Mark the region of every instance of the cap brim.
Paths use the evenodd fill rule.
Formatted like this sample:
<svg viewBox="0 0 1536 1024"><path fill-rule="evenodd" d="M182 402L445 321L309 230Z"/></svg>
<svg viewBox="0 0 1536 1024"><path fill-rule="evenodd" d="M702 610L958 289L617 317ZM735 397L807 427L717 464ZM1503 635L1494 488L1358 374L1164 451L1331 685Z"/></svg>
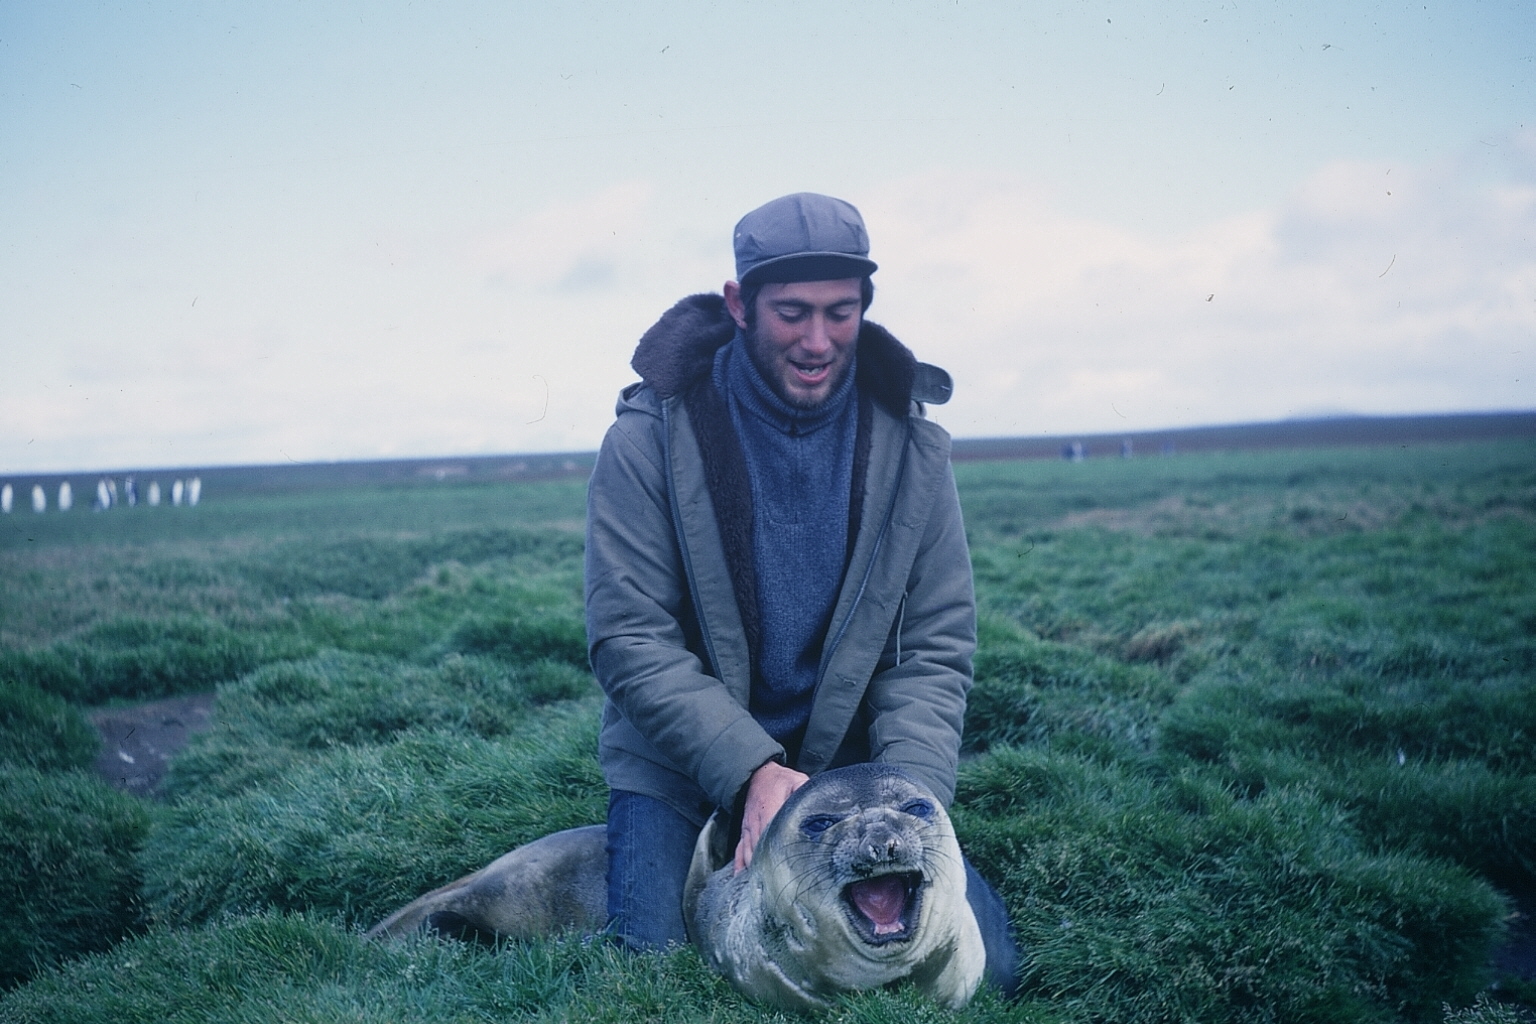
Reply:
<svg viewBox="0 0 1536 1024"><path fill-rule="evenodd" d="M751 284L835 280L867 277L879 268L873 260L844 253L796 253L771 259L758 264L741 274L739 284Z"/></svg>

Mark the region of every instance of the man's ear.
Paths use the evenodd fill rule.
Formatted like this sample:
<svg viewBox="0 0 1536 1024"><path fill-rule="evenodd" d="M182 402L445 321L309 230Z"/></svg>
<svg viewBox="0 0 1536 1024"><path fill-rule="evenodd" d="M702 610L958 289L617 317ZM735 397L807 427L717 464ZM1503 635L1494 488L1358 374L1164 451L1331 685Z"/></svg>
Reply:
<svg viewBox="0 0 1536 1024"><path fill-rule="evenodd" d="M723 287L723 291L726 307L732 318L739 328L745 330L747 326L745 314L745 308L739 283L735 281L726 281Z"/></svg>

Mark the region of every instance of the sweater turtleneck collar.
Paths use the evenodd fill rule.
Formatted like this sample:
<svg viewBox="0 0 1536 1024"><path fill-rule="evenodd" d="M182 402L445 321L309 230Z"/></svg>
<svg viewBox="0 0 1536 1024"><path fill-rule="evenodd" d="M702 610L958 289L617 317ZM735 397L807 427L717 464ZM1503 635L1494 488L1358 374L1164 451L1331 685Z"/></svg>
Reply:
<svg viewBox="0 0 1536 1024"><path fill-rule="evenodd" d="M822 405L807 409L791 405L774 392L751 359L744 332L738 328L731 342L719 349L714 359L713 380L720 393L732 396L741 409L786 435L801 436L816 432L837 420L851 399L855 389L855 365L851 362L839 386Z"/></svg>

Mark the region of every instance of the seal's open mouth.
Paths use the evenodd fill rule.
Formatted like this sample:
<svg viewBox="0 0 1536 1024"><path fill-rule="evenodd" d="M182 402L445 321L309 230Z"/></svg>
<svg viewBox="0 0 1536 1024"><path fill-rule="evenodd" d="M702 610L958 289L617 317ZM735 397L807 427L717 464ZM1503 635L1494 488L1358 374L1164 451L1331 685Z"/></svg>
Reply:
<svg viewBox="0 0 1536 1024"><path fill-rule="evenodd" d="M843 899L850 908L854 925L866 942L877 945L910 938L920 908L922 877L918 872L883 875L851 883L843 888Z"/></svg>

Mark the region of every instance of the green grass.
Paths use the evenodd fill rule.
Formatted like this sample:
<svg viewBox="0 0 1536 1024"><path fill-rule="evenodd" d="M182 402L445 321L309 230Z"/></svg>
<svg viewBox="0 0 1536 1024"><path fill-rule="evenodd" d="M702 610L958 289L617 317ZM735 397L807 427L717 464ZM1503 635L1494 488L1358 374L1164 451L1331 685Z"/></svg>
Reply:
<svg viewBox="0 0 1536 1024"><path fill-rule="evenodd" d="M956 820L968 853L999 886L1026 948L1026 992L1013 1004L985 997L958 1017L975 1021L1506 1021L1515 1006L1478 1000L1507 907L1497 893L1536 887L1536 444L1510 443L957 467L983 615ZM601 819L604 792L595 761L595 687L586 670L581 619L581 482L557 481L218 497L192 510L0 518L0 782L5 783L6 901L20 927L0 940L1 1020L779 1020L742 1002L689 951L632 959L599 942L551 941L480 950L447 943L363 944L357 933L402 902L540 834ZM94 752L85 707L216 689L215 724L174 763L165 804L141 807L79 773ZM872 1022L952 1019L899 990L850 998L829 1019Z"/></svg>
<svg viewBox="0 0 1536 1024"><path fill-rule="evenodd" d="M548 658L514 664L490 657L451 653L429 667L371 655L332 651L309 659L271 664L218 689L218 714L211 730L198 736L172 766L166 791L178 800L230 795L279 778L315 757L343 747L353 748L386 742L409 730L443 730L471 737L498 738L533 727L530 710L597 693L592 677L563 661Z"/></svg>
<svg viewBox="0 0 1536 1024"><path fill-rule="evenodd" d="M0 1004L0 1020L31 1024L85 1024L108 1020L125 1024L184 1024L210 1020L393 1024L511 1020L531 1022L585 1021L589 1024L671 1024L676 1021L792 1024L804 1017L763 1011L743 1002L690 951L635 957L606 943L565 940L525 943L489 952L470 945L429 939L395 944L363 943L356 933L314 916L262 914L189 930L163 930L129 941L108 955L83 960L64 973L49 973ZM878 992L849 999L822 1018L837 1024L940 1024L953 1016L906 993ZM1059 1019L1046 1008L1026 1013L984 997L967 1016L979 1022L1010 1021L1020 1024L1049 1024Z"/></svg>
<svg viewBox="0 0 1536 1024"><path fill-rule="evenodd" d="M99 746L99 738L79 709L59 697L42 691L20 680L12 680L0 688L0 764L25 765L44 770L89 766Z"/></svg>
<svg viewBox="0 0 1536 1024"><path fill-rule="evenodd" d="M523 736L494 741L439 731L404 734L391 742L338 747L228 797L180 800L164 814L141 854L145 898L155 920L170 924L200 923L222 915L268 909L325 911L360 925L371 924L419 894L484 865L507 850L553 831L602 821L607 797L595 759L596 709L589 704L552 709L530 718Z"/></svg>
<svg viewBox="0 0 1536 1024"><path fill-rule="evenodd" d="M43 772L30 767L0 764L0 907L0 990L16 984L41 966L84 953L106 949L135 929L141 918L139 879L134 856L148 829L149 815L133 798L120 795L95 778L78 771Z"/></svg>
<svg viewBox="0 0 1536 1024"><path fill-rule="evenodd" d="M1083 1018L1099 1021L1264 1019L1322 1021L1431 1019L1443 1000L1466 1001L1486 982L1486 957L1503 907L1495 894L1464 871L1421 858L1366 853L1338 807L1303 789L1279 789L1245 800L1199 772L1168 777L1149 763L1097 763L1071 753L1006 751L969 766L962 777L956 820L963 844L982 872L998 882L1028 955L1025 979L1027 989Z"/></svg>

